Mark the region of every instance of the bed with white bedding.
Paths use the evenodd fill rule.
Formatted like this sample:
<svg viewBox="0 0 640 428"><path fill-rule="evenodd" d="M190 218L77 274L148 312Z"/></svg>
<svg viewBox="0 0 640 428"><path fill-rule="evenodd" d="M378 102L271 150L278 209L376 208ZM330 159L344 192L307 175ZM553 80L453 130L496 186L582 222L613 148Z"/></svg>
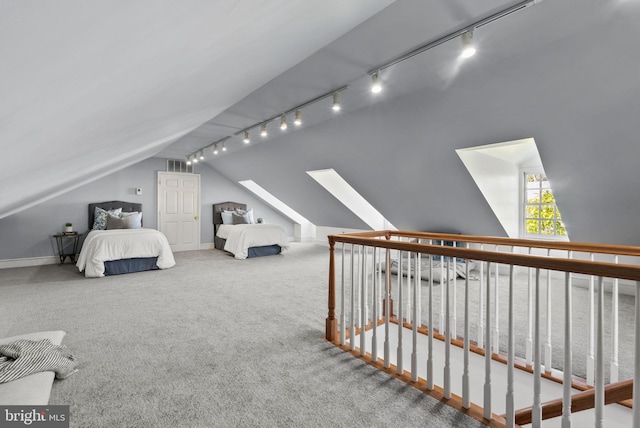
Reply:
<svg viewBox="0 0 640 428"><path fill-rule="evenodd" d="M80 271L84 271L86 277L100 277L105 276L105 263L126 260L126 264L131 268L125 270L118 273L127 273L140 270L132 270L131 267L137 266L147 266L139 259L155 259L155 263L151 263L150 266L156 265L144 270L167 269L175 265L173 254L165 235L154 229L140 228L136 229L91 230L85 239L76 265Z"/></svg>
<svg viewBox="0 0 640 428"><path fill-rule="evenodd" d="M89 204L89 225L90 231L84 240L76 265L80 271L84 273L86 277L95 277L170 268L175 265L173 254L165 235L157 230L142 227L142 205L137 203L131 203L120 201L111 201Z"/></svg>
<svg viewBox="0 0 640 428"><path fill-rule="evenodd" d="M218 227L217 236L225 240L224 250L234 255L235 259L245 259L251 256L259 256L260 251L259 248L276 246L280 247L280 251L288 246L288 240L283 229L280 226L271 224L245 224L227 225L223 224Z"/></svg>
<svg viewBox="0 0 640 428"><path fill-rule="evenodd" d="M215 248L230 253L237 259L243 259L255 257L279 254L288 247L289 241L283 228L277 225L261 223L256 223L253 214L253 210L247 210L247 205L234 202L226 202L213 205L214 240Z"/></svg>

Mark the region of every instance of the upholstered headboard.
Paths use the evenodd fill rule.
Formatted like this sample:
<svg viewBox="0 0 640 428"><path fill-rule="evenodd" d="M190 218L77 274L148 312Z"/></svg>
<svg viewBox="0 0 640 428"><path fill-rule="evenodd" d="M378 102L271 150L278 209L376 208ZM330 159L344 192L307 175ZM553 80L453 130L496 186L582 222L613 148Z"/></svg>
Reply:
<svg viewBox="0 0 640 428"><path fill-rule="evenodd" d="M95 212L95 208L98 207L107 210L122 208L122 212L142 212L142 203L135 203L120 201L106 201L108 202L92 203L88 205L88 221L89 231L93 228Z"/></svg>
<svg viewBox="0 0 640 428"><path fill-rule="evenodd" d="M222 202L224 203L213 204L213 225L223 224L221 213L223 211L233 211L239 209L246 210L248 205L234 202Z"/></svg>

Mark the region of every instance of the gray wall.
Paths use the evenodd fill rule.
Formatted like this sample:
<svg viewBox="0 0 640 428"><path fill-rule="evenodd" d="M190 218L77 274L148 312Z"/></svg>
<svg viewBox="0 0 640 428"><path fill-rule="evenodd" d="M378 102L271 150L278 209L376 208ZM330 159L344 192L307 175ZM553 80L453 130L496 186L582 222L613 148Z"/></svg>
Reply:
<svg viewBox="0 0 640 428"><path fill-rule="evenodd" d="M614 26L587 27L547 45L504 58L478 55L444 87L427 87L413 93L379 101L374 105L274 139L253 148L232 153L214 162L214 167L231 179L239 179L244 171L252 171L253 178L317 225L359 228L359 221L308 177L305 170L333 167L394 225L400 229L461 232L473 234L507 236L455 152L459 148L534 137L545 169L551 182L571 241L640 245L640 231L637 226L640 203L636 186L640 181L638 137L640 133L640 87L637 83L638 59L628 53L635 50L636 39L627 35L638 31L637 23L621 18ZM348 91L341 96L347 100Z"/></svg>
<svg viewBox="0 0 640 428"><path fill-rule="evenodd" d="M0 260L53 256L57 251L52 235L62 231L66 222L72 222L76 231L85 232L88 228L88 216L87 207L88 203L115 200L143 203L144 227L157 228L157 170L166 170L166 160L157 158L151 158L83 186L51 200L0 220ZM227 179L206 165L198 165L196 172L201 175L201 244L213 243L212 204L220 202L231 201L246 203L254 209L256 216L266 217L270 223L282 225L288 236L293 236L293 226L292 222L259 200L241 186ZM135 187L142 187L142 196L135 195Z"/></svg>

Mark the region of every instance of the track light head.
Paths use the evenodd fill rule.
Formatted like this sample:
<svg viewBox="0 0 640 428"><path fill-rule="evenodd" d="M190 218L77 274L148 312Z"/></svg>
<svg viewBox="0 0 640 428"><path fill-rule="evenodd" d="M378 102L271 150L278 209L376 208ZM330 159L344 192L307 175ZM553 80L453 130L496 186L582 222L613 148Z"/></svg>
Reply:
<svg viewBox="0 0 640 428"><path fill-rule="evenodd" d="M226 145L226 141L223 141L222 146L222 151L225 152L226 152L227 148Z"/></svg>
<svg viewBox="0 0 640 428"><path fill-rule="evenodd" d="M302 124L301 112L300 110L296 110L295 114L295 118L294 123L296 126L301 126Z"/></svg>
<svg viewBox="0 0 640 428"><path fill-rule="evenodd" d="M371 77L372 79L371 92L375 94L380 93L382 89L382 87L379 81L379 79L378 72L374 72Z"/></svg>
<svg viewBox="0 0 640 428"><path fill-rule="evenodd" d="M339 100L339 94L338 92L334 92L333 94L333 98L332 109L337 112L341 110L341 106Z"/></svg>
<svg viewBox="0 0 640 428"><path fill-rule="evenodd" d="M188 157L186 163L186 164L190 166L191 164L192 166L192 162L191 157Z"/></svg>
<svg viewBox="0 0 640 428"><path fill-rule="evenodd" d="M262 123L260 129L260 133L261 137L266 137L268 135L265 123Z"/></svg>
<svg viewBox="0 0 640 428"><path fill-rule="evenodd" d="M192 163L198 163L198 159L197 156L194 155L192 158Z"/></svg>
<svg viewBox="0 0 640 428"><path fill-rule="evenodd" d="M245 144L251 143L250 142L250 136L249 131L245 131L244 134L244 138L243 140Z"/></svg>
<svg viewBox="0 0 640 428"><path fill-rule="evenodd" d="M213 154L216 155L219 153L218 148L218 144L216 143L215 145L214 143Z"/></svg>
<svg viewBox="0 0 640 428"><path fill-rule="evenodd" d="M286 115L283 114L281 117L280 124L280 129L284 131L285 130L286 130L288 126L287 123L286 119Z"/></svg>
<svg viewBox="0 0 640 428"><path fill-rule="evenodd" d="M199 154L199 160L203 160L205 159L204 156L202 149Z"/></svg>
<svg viewBox="0 0 640 428"><path fill-rule="evenodd" d="M472 41L473 37L473 30L469 30L461 35L462 44L463 48L460 57L464 59L469 58L476 54L476 49Z"/></svg>

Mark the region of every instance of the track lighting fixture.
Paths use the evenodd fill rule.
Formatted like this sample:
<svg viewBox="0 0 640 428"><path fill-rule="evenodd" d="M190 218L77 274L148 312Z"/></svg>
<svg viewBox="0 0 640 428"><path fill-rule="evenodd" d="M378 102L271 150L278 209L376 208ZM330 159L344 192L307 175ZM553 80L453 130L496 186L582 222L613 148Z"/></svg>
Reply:
<svg viewBox="0 0 640 428"><path fill-rule="evenodd" d="M339 94L338 92L334 92L333 94L333 98L332 109L337 112L338 111L340 111L341 107L339 100Z"/></svg>
<svg viewBox="0 0 640 428"><path fill-rule="evenodd" d="M376 72L371 75L372 80L371 91L371 92L375 94L380 93L382 89L382 87L379 81L379 78L378 73L380 72Z"/></svg>
<svg viewBox="0 0 640 428"><path fill-rule="evenodd" d="M205 159L204 156L202 149L199 154L199 160L203 160Z"/></svg>
<svg viewBox="0 0 640 428"><path fill-rule="evenodd" d="M222 150L224 153L227 149L226 145L226 141L223 141L222 146Z"/></svg>
<svg viewBox="0 0 640 428"><path fill-rule="evenodd" d="M461 58L469 58L475 54L476 50L473 44L473 38L475 30L518 11L534 5L543 0L523 0L472 23L467 23L465 27L460 27L443 36L422 45L408 52L402 54L368 71L371 78L371 90L375 95L383 90L380 80L380 72L422 53L455 39L461 38L463 49L460 55ZM341 108L339 93L349 88L348 84L325 93L283 112L267 118L238 131L232 135L236 137L244 134L243 142L250 143L249 131L260 127L260 134L264 139L268 135L266 127L267 124L280 118L280 129L284 131L288 128L286 116L295 112L294 124L299 127L302 123L301 110L309 106L332 96L332 111L339 112ZM214 142L214 154L218 154L218 143L222 144L222 150L226 152L226 140L233 137L231 135ZM186 164L198 163L198 152L190 154ZM211 145L204 147L208 149Z"/></svg>
<svg viewBox="0 0 640 428"><path fill-rule="evenodd" d="M473 37L473 30L469 30L461 35L462 44L463 48L460 57L464 59L469 58L476 53L476 49L472 41Z"/></svg>

